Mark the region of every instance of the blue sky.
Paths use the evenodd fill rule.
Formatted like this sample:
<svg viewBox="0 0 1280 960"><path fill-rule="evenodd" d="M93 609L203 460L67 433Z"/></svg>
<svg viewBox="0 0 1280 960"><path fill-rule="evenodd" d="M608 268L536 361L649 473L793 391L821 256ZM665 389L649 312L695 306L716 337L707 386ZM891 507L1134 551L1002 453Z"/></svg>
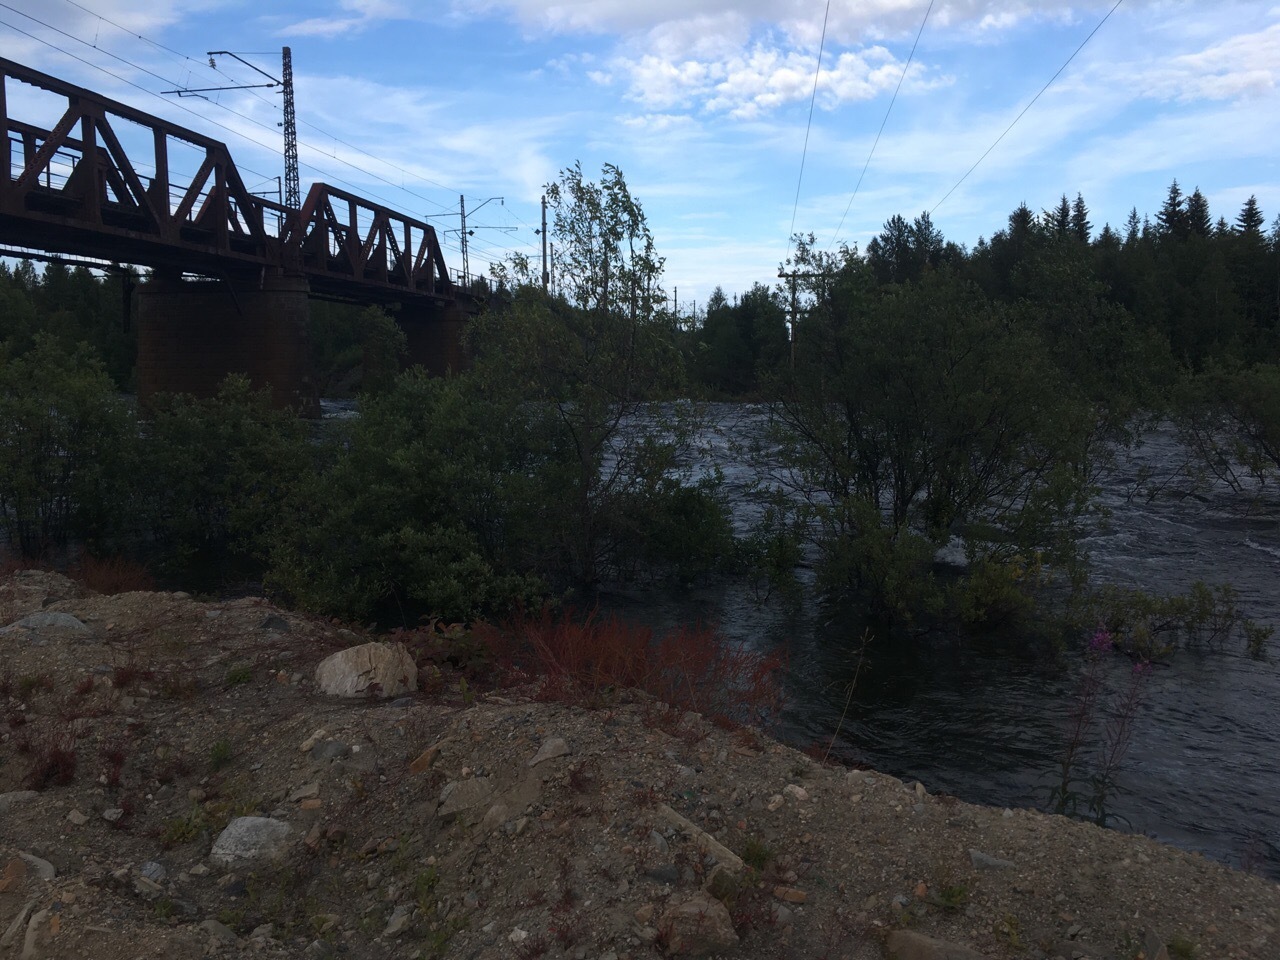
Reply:
<svg viewBox="0 0 1280 960"><path fill-rule="evenodd" d="M1132 206L1154 215L1172 178L1207 195L1213 214L1233 219L1248 196L1255 194L1270 222L1280 211L1280 3L1125 0L1050 88L964 182L946 195L1114 6L1114 0L1067 5L1043 0L935 0L909 67L905 67L929 0L832 0L798 203L796 197L826 3L822 0L438 0L430 4L405 0L6 0L0 7L0 54L226 140L252 187L279 172L279 97L267 90L222 94L214 101L154 96L165 89L254 81L254 73L225 58L210 72L206 50L263 51L247 58L275 73L284 43L293 49L304 193L312 179L346 184L407 213L432 215L441 233L455 227L460 192L471 209L499 195L473 217L472 270L513 250L536 253L541 186L576 160L590 173L616 163L644 207L666 266L666 287L688 308L719 284L731 293L774 279L792 228L816 234L820 246L868 241L890 215L929 211L947 238L969 245L998 229L1021 201L1039 211L1081 191L1096 225L1121 223ZM900 91L856 197L856 184L899 81ZM457 236L444 235L446 257L458 267ZM25 102L10 89L11 113Z"/></svg>

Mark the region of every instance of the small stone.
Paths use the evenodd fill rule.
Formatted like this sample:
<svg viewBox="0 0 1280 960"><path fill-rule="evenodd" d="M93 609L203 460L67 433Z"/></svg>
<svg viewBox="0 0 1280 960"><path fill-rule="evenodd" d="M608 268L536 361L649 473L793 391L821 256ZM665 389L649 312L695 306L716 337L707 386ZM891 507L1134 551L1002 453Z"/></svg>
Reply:
<svg viewBox="0 0 1280 960"><path fill-rule="evenodd" d="M481 823L481 832L490 833L496 830L509 819L509 807L504 803L497 803L490 807L486 813Z"/></svg>
<svg viewBox="0 0 1280 960"><path fill-rule="evenodd" d="M351 753L351 747L342 741L329 739L315 744L310 751L311 757L315 762L330 762L345 757Z"/></svg>
<svg viewBox="0 0 1280 960"><path fill-rule="evenodd" d="M318 782L312 782L301 786L294 790L288 797L289 802L295 802L319 796L320 787Z"/></svg>
<svg viewBox="0 0 1280 960"><path fill-rule="evenodd" d="M310 798L303 800L300 804L300 809L310 811L321 809L323 805L323 801L318 798Z"/></svg>
<svg viewBox="0 0 1280 960"><path fill-rule="evenodd" d="M644 876L659 883L670 885L675 885L679 880L680 874L678 868L673 864L665 864L657 867L651 868L645 871Z"/></svg>
<svg viewBox="0 0 1280 960"><path fill-rule="evenodd" d="M807 899L807 892L793 887L779 886L775 886L773 893L776 899L791 903L804 903Z"/></svg>
<svg viewBox="0 0 1280 960"><path fill-rule="evenodd" d="M228 926L215 919L211 918L201 922L200 927L210 934L214 939L225 942L234 942L236 938L235 933Z"/></svg>
<svg viewBox="0 0 1280 960"><path fill-rule="evenodd" d="M978 870L995 870L1010 869L1016 867L1013 862L988 855L974 848L970 848L969 853L972 864Z"/></svg>
<svg viewBox="0 0 1280 960"><path fill-rule="evenodd" d="M637 909L634 914L636 922L642 925L648 924L653 917L655 912L655 906L652 904L647 904Z"/></svg>
<svg viewBox="0 0 1280 960"><path fill-rule="evenodd" d="M411 909L405 905L399 905L394 909L382 934L386 938L399 937L411 924Z"/></svg>
<svg viewBox="0 0 1280 960"><path fill-rule="evenodd" d="M515 927L508 936L508 940L513 943L520 943L527 939L529 935L526 931L519 927Z"/></svg>
<svg viewBox="0 0 1280 960"><path fill-rule="evenodd" d="M669 845L666 839L659 833L655 830L651 830L648 836L650 844L660 853L665 854L669 852Z"/></svg>
<svg viewBox="0 0 1280 960"><path fill-rule="evenodd" d="M449 782L443 789L440 795L440 805L437 810L437 817L447 818L486 802L493 793L494 788L489 778L476 778Z"/></svg>
<svg viewBox="0 0 1280 960"><path fill-rule="evenodd" d="M325 729L321 728L316 730L300 744L299 751L305 753L311 751L322 738L326 737L327 733Z"/></svg>
<svg viewBox="0 0 1280 960"><path fill-rule="evenodd" d="M34 854L23 854L23 852L19 852L18 856L23 859L30 868L36 872L36 877L48 881L58 875L58 870L55 870L53 865L47 860L42 860Z"/></svg>
<svg viewBox="0 0 1280 960"><path fill-rule="evenodd" d="M426 749L410 764L409 771L411 775L417 775L425 772L431 768L439 757L441 748L440 744L436 744Z"/></svg>
<svg viewBox="0 0 1280 960"><path fill-rule="evenodd" d="M920 781L916 781L914 785L914 790L918 798L922 800L928 795L925 787Z"/></svg>
<svg viewBox="0 0 1280 960"><path fill-rule="evenodd" d="M767 810L771 812L775 812L781 808L785 803L784 796L780 795L775 795L767 802Z"/></svg>
<svg viewBox="0 0 1280 960"><path fill-rule="evenodd" d="M808 800L808 792L802 787L796 784L788 784L783 790L783 794L790 796L799 803Z"/></svg>
<svg viewBox="0 0 1280 960"><path fill-rule="evenodd" d="M290 626L287 620L276 614L270 614L259 625L260 629L264 630L282 632L289 632Z"/></svg>
<svg viewBox="0 0 1280 960"><path fill-rule="evenodd" d="M657 926L666 933L668 955L704 956L723 952L737 946L738 938L727 909L721 902L700 891L688 899L673 905L664 912Z"/></svg>
<svg viewBox="0 0 1280 960"><path fill-rule="evenodd" d="M101 816L105 820L111 823L119 822L124 817L124 811L120 808L108 808L102 812Z"/></svg>
<svg viewBox="0 0 1280 960"><path fill-rule="evenodd" d="M265 923L254 928L250 935L250 939L273 939L275 930L273 923Z"/></svg>
<svg viewBox="0 0 1280 960"><path fill-rule="evenodd" d="M163 881L168 877L167 869L164 865L156 861L146 861L139 868L140 875L145 878L158 883Z"/></svg>
<svg viewBox="0 0 1280 960"><path fill-rule="evenodd" d="M202 863L198 863L189 868L187 872L192 876L197 877L203 877L208 875L210 871L209 867Z"/></svg>
<svg viewBox="0 0 1280 960"><path fill-rule="evenodd" d="M547 760L564 756L570 754L570 749L566 741L559 737L552 737L543 742L536 754L527 762L527 766L532 768Z"/></svg>

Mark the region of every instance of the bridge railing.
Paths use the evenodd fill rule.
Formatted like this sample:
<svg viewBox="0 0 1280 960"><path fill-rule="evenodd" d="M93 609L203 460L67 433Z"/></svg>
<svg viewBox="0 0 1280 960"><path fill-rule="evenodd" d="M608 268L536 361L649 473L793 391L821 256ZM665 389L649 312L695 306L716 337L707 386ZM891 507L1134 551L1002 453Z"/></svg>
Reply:
<svg viewBox="0 0 1280 960"><path fill-rule="evenodd" d="M445 298L454 296L456 292L445 263L436 232L430 224L329 185L320 182L312 186L299 211L288 216L282 242L285 251L297 250L303 268L313 284L358 283L384 288L388 293L398 291L407 295Z"/></svg>

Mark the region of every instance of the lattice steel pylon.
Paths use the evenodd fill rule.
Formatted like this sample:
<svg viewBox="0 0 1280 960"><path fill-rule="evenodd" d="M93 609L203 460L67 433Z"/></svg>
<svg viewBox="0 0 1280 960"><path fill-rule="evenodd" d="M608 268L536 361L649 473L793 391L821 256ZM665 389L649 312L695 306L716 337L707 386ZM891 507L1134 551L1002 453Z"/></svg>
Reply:
<svg viewBox="0 0 1280 960"><path fill-rule="evenodd" d="M299 210L301 205L298 149L291 51L291 47L285 46L282 51L282 81L284 101L283 108L284 151L285 169L285 194L284 203L291 210Z"/></svg>

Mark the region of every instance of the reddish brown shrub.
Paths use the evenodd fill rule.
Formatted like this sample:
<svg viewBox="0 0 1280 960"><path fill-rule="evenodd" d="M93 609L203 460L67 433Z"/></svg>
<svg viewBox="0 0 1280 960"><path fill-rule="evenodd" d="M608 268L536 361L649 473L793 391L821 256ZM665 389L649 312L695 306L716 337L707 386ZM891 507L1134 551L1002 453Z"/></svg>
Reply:
<svg viewBox="0 0 1280 960"><path fill-rule="evenodd" d="M473 634L505 676L519 681L539 679L541 695L548 700L599 705L614 691L639 689L680 710L697 712L725 724L766 722L775 716L782 704L780 677L785 665L782 659L726 640L714 627L680 627L657 638L649 628L626 622L616 616L598 617L595 611L581 619L544 608L537 616L520 615L500 627L477 627Z"/></svg>
<svg viewBox="0 0 1280 960"><path fill-rule="evenodd" d="M31 765L24 781L28 789L42 790L51 785L64 786L73 782L77 764L75 747L76 739L74 733L49 733L44 737L30 744Z"/></svg>

